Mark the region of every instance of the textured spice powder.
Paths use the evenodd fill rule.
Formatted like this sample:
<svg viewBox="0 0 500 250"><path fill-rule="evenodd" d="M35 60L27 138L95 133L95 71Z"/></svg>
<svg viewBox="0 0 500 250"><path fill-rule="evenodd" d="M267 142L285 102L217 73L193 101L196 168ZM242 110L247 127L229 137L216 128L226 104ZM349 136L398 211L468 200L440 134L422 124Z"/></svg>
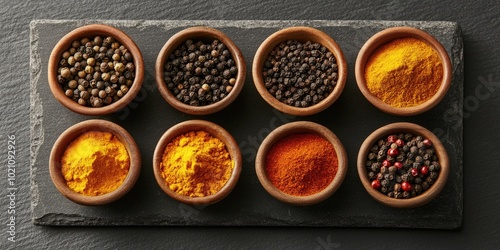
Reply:
<svg viewBox="0 0 500 250"><path fill-rule="evenodd" d="M412 107L423 103L428 100L436 94L442 82L443 76L443 66L440 58L437 52L430 46L416 38L399 38L379 47L368 60L366 65L365 72L366 83L369 91L382 101L394 107Z"/></svg>
<svg viewBox="0 0 500 250"><path fill-rule="evenodd" d="M281 139L274 144L270 149L267 155L266 162L266 169L267 175L273 185L283 192L291 195L304 196L311 195L319 192L326 188L332 181L336 174L338 169L338 161L336 152L332 144L321 136L314 134L292 134Z"/></svg>
<svg viewBox="0 0 500 250"><path fill-rule="evenodd" d="M230 178L234 167L234 162L231 158L226 146L220 139L213 137L208 133L204 131L193 131L177 137L171 142L167 146L164 152L162 161L160 165L162 176L170 189L179 194L192 197L202 197L215 194L223 188Z"/></svg>
<svg viewBox="0 0 500 250"><path fill-rule="evenodd" d="M90 131L81 135L69 144L62 157L61 162L62 165L61 170L69 188L79 193L90 196L94 196L101 195L112 192L120 186L128 175L130 164L129 154L124 145L119 139L110 132Z"/></svg>

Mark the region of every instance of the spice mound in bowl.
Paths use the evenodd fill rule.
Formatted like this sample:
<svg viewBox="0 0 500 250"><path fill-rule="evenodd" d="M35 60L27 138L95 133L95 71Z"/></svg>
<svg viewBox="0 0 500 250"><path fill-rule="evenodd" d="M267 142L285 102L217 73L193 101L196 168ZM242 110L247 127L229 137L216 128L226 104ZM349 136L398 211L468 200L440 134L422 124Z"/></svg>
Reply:
<svg viewBox="0 0 500 250"><path fill-rule="evenodd" d="M51 152L49 163L51 177L57 189L67 198L77 203L85 205L103 205L116 201L126 194L134 185L139 175L141 158L137 145L129 133L116 124L101 120L89 120L74 125L62 133L56 141Z"/></svg>
<svg viewBox="0 0 500 250"><path fill-rule="evenodd" d="M438 138L428 130L418 125L410 123L393 123L380 128L372 133L363 143L358 155L358 173L363 185L370 195L378 201L388 206L400 208L416 207L426 204L436 197L444 187L449 173L449 163L447 153Z"/></svg>
<svg viewBox="0 0 500 250"><path fill-rule="evenodd" d="M102 115L115 112L126 106L137 94L140 90L143 78L143 60L140 50L129 36L116 28L107 25L93 24L75 29L64 36L55 46L49 59L48 74L49 85L53 94L59 102L75 112L87 115Z"/></svg>
<svg viewBox="0 0 500 250"><path fill-rule="evenodd" d="M176 125L166 131L159 141L155 149L153 166L156 180L164 192L174 199L187 204L198 205L209 205L220 201L228 195L237 183L241 170L242 163L240 150L234 138L223 128L211 122L199 120L190 120Z"/></svg>
<svg viewBox="0 0 500 250"><path fill-rule="evenodd" d="M375 106L386 113L405 116L420 114L430 109L439 103L445 95L451 83L451 76L452 72L450 60L446 51L436 39L424 31L415 28L405 27L395 27L381 31L370 38L361 49L357 57L355 70L358 87L366 98Z"/></svg>
<svg viewBox="0 0 500 250"><path fill-rule="evenodd" d="M223 109L233 102L239 94L244 84L246 72L246 65L242 53L233 41L221 31L207 27L191 27L177 33L166 42L159 54L156 63L156 81L161 94L168 103L178 110L189 114L202 115L214 113Z"/></svg>
<svg viewBox="0 0 500 250"><path fill-rule="evenodd" d="M342 51L332 38L322 31L309 27L290 27L276 32L267 38L260 46L255 55L252 72L254 83L259 93L265 101L275 108L285 113L302 116L315 114L327 108L337 100L343 90L347 75L347 65Z"/></svg>
<svg viewBox="0 0 500 250"><path fill-rule="evenodd" d="M283 125L276 129L267 136L261 145L257 153L255 167L258 178L263 187L270 195L279 200L294 205L313 205L325 200L333 194L340 186L347 171L347 158L345 150L338 138L324 126L311 122L301 121Z"/></svg>

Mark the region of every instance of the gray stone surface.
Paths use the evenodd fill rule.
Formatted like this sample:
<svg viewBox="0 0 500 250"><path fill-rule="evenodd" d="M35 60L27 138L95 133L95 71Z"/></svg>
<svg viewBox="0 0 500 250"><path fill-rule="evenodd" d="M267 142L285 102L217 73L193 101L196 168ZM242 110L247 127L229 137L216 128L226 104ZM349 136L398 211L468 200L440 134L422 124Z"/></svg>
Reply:
<svg viewBox="0 0 500 250"><path fill-rule="evenodd" d="M284 2L255 0L189 1L185 0L159 2L154 0L134 1L94 1L12 1L0 0L0 60L0 144L7 145L7 135L12 134L16 135L17 169L16 173L15 242L8 241L7 229L9 200L6 199L8 183L6 179L7 146L0 146L0 188L0 216L2 228L0 238L0 249L52 249L57 248L96 249L223 248L267 249L272 248L301 249L332 249L336 248L353 249L394 248L417 249L496 249L500 243L500 213L498 209L500 202L500 191L497 186L500 173L496 166L500 159L495 142L500 141L500 94L500 35L497 31L500 24L500 6L496 0L462 1L445 0L441 1L344 1L307 1L295 0ZM29 22L36 19L77 19L190 20L194 19L251 20L255 19L294 20L407 20L448 21L458 22L462 29L464 42L464 107L463 111L464 137L464 212L463 227L459 230L432 230L369 228L243 227L47 227L33 225L31 218L30 165L30 146L29 90L30 79L29 72Z"/></svg>
<svg viewBox="0 0 500 250"><path fill-rule="evenodd" d="M462 122L458 126L440 118L445 115L457 117L463 101L463 52L461 31L455 22L442 22L332 21L119 21L99 21L121 28L135 40L142 52L145 62L145 80L141 93L131 105L116 114L98 118L112 120L127 129L136 140L141 151L143 168L138 183L130 193L118 202L104 207L89 207L76 204L61 196L51 182L47 167L49 154L53 143L64 130L77 122L92 118L73 113L58 103L47 88L47 64L50 53L58 39L74 28L96 21L70 21L36 20L31 23L31 49L32 63L31 104L32 145L38 144L32 151L32 214L34 223L40 225L198 225L321 226L422 228L455 229L462 225L463 203L462 197L463 185L462 165L463 153ZM451 58L454 70L452 85L445 99L431 111L415 117L396 117L382 113L367 102L358 90L354 75L354 64L359 49L370 36L383 29L396 26L411 26L426 30L443 44ZM254 54L261 42L269 35L281 28L300 25L314 27L322 30L332 36L343 50L348 63L349 73L345 89L340 99L324 112L310 117L292 117L279 113L262 100L253 85L250 70ZM214 115L198 117L182 114L168 105L157 91L154 78L154 64L159 51L168 38L184 27L205 25L223 30L240 47L248 65L248 73L244 88L237 100L227 109ZM399 210L386 207L373 200L360 185L355 163L358 150L365 137L379 127L394 121L408 121L420 124L435 132L442 140L448 152L452 169L448 183L441 195L433 202L421 208ZM284 204L268 195L257 180L254 169L255 152L263 138L276 126L295 120L312 120L330 128L344 142L348 155L349 167L347 176L342 186L333 197L318 205L307 207L297 207ZM218 204L207 207L191 207L168 198L160 189L154 179L152 171L152 155L157 141L167 129L177 123L189 119L207 119L219 124L228 130L239 143L244 159L243 170L237 186L230 196Z"/></svg>

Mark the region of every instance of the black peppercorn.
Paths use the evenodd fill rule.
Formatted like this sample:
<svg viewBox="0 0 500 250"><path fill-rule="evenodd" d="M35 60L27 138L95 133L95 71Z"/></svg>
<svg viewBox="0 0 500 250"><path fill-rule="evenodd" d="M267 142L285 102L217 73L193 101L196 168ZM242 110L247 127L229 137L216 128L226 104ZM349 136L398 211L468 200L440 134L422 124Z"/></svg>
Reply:
<svg viewBox="0 0 500 250"><path fill-rule="evenodd" d="M189 105L196 106L205 106L219 101L226 97L233 87L237 73L237 69L229 51L225 49L225 45L217 40L207 43L200 41L195 41L188 39L169 55L164 67L164 79L168 89L177 96L178 100ZM179 87L179 83L186 92L176 92ZM178 85L169 84L172 82ZM232 59L231 63L227 62Z"/></svg>
<svg viewBox="0 0 500 250"><path fill-rule="evenodd" d="M333 91L333 87L336 85L336 81L332 75L337 73L337 69L333 68L332 64L325 55L312 48L318 47L325 51L328 50L317 43L306 42L304 44L295 40L288 40L281 43L273 49L264 63L262 76L264 77L265 85L271 95L280 101L286 104L298 107L307 107L315 104L321 101ZM273 90L277 83L284 83L281 88L282 92L277 92ZM328 66L321 69L320 63ZM319 82L327 85L318 86ZM232 66L229 70L233 70Z"/></svg>
<svg viewBox="0 0 500 250"><path fill-rule="evenodd" d="M373 172L369 172L368 175L369 179L372 180L376 178L376 174Z"/></svg>

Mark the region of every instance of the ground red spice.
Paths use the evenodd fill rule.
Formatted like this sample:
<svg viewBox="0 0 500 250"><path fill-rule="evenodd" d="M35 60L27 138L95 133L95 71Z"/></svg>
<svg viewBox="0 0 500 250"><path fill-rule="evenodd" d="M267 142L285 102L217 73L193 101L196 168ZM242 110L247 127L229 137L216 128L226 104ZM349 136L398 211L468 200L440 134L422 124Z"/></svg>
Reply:
<svg viewBox="0 0 500 250"><path fill-rule="evenodd" d="M312 195L321 191L329 185L337 173L338 165L338 161L336 152L332 144L322 137L315 134L292 134L281 139L272 146L267 155L266 162L266 169L267 175L273 185L283 192L291 195L304 196Z"/></svg>

